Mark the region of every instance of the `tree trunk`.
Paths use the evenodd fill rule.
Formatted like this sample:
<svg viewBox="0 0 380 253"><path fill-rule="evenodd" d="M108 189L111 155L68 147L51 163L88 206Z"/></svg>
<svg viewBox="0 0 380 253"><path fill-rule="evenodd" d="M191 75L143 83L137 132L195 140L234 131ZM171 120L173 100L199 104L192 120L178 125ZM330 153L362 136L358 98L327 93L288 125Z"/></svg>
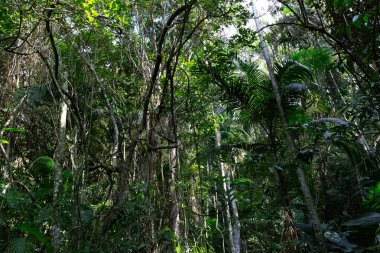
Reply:
<svg viewBox="0 0 380 253"><path fill-rule="evenodd" d="M191 207L192 213L193 211L194 223L194 228L197 230L199 227L200 222L199 219L199 212L196 195L194 190L193 188L189 199L189 203ZM193 176L191 179L191 183L192 185L196 185L196 181Z"/></svg>
<svg viewBox="0 0 380 253"><path fill-rule="evenodd" d="M177 161L177 148L173 148L169 150L169 166L171 177L169 182L170 186L168 187L170 187L169 192L170 190L171 214L170 219L172 226L173 232L174 232L177 239L178 239L180 234L179 225L179 211L177 195L174 183L175 183L176 179Z"/></svg>
<svg viewBox="0 0 380 253"><path fill-rule="evenodd" d="M236 202L234 198L233 192L231 191L230 182L230 174L226 165L222 161L220 164L220 168L223 180L223 185L225 204L226 221L228 228L229 237L231 252L234 253L240 253L240 224L238 218L238 212ZM220 124L216 128L216 146L217 148L221 146L221 137ZM220 114L221 108L216 108L215 111L218 116ZM230 201L231 203L231 210L230 211ZM231 211L232 210L232 219L231 216Z"/></svg>
<svg viewBox="0 0 380 253"><path fill-rule="evenodd" d="M263 51L264 56L270 77L273 89L275 94L277 106L279 111L281 123L286 133L287 143L289 148L289 152L292 157L295 158L297 154L297 152L293 138L290 133L288 129L288 125L282 104L282 100L277 81L275 77L274 71L270 56L268 50L261 28L258 18L258 13L256 8L256 4L255 0L253 0L252 3L255 23L256 27L260 40ZM308 185L305 178L303 169L301 166L297 166L297 174L298 180L300 184L302 193L308 210L311 222L315 231L318 242L321 247L321 252L326 252L326 246L323 234L321 229L321 225L320 221L315 204Z"/></svg>
<svg viewBox="0 0 380 253"><path fill-rule="evenodd" d="M66 135L66 131L67 117L68 107L65 101L65 97L61 97L60 114L60 118L58 131L57 148L55 154L54 159L56 163L54 170L54 177L53 200L53 218L52 237L54 252L60 252L61 238L60 215L61 217L60 198L60 190L62 182L62 171L64 160L65 141ZM67 91L68 87L67 81L65 81L61 87L63 91Z"/></svg>
<svg viewBox="0 0 380 253"><path fill-rule="evenodd" d="M235 250L236 253L240 253L240 225L237 206L233 191L230 191L231 202L231 206L233 219L232 218L233 224L233 238L234 242Z"/></svg>

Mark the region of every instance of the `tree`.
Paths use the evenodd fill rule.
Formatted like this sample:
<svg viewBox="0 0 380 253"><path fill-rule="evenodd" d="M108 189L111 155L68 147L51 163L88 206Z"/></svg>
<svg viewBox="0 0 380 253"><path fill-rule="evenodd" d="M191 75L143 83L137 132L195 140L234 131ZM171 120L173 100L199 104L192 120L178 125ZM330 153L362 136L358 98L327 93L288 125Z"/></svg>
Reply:
<svg viewBox="0 0 380 253"><path fill-rule="evenodd" d="M286 133L287 143L289 147L290 155L292 157L296 157L297 153L296 147L292 136L288 129L288 125L283 107L282 99L274 72L272 63L269 54L266 43L263 37L260 24L258 18L258 13L256 9L255 1L253 1L253 11L255 18L256 29L257 29L263 50L264 56L268 69L274 93L275 93L276 101L279 112L281 122L284 129ZM312 196L307 182L306 181L303 168L299 164L296 169L297 174L300 185L309 213L312 224L317 234L318 239L321 246L322 252L326 252L326 247L322 233L321 226L321 222Z"/></svg>

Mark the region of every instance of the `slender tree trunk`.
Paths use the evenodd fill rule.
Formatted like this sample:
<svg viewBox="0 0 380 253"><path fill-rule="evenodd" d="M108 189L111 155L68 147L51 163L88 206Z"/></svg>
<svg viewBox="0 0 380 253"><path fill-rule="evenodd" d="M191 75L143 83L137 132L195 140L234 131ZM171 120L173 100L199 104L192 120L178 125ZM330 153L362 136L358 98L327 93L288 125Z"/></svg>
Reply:
<svg viewBox="0 0 380 253"><path fill-rule="evenodd" d="M286 133L287 142L291 156L296 157L297 153L294 141L288 129L288 125L282 104L282 100L277 81L275 77L274 71L270 56L268 50L261 28L258 18L258 13L256 7L256 1L254 0L252 2L255 23L256 27L260 40L263 51L264 56L270 77L273 89L275 94L277 106L279 111L281 123ZM302 193L309 213L310 219L316 234L317 239L321 247L321 252L326 252L326 246L321 228L321 223L309 187L306 181L303 168L301 166L297 166L297 174L298 180L300 184Z"/></svg>
<svg viewBox="0 0 380 253"><path fill-rule="evenodd" d="M220 165L221 174L223 179L223 183L224 197L225 201L224 202L225 207L226 221L228 229L229 238L230 242L231 252L235 252L233 236L233 230L231 222L231 218L230 209L228 201L228 192L226 180L226 172L224 163L221 162ZM218 124L216 132L216 147L220 147L221 143L221 136L220 127Z"/></svg>
<svg viewBox="0 0 380 253"><path fill-rule="evenodd" d="M224 234L219 228L219 211L217 203L218 197L217 186L215 185L214 184L215 194L213 197L213 204L214 208L216 211L216 228L221 235L222 241L222 252L224 253L226 252L225 248L225 238Z"/></svg>
<svg viewBox="0 0 380 253"><path fill-rule="evenodd" d="M229 237L231 252L234 253L240 253L240 224L238 218L238 212L235 199L234 198L233 193L230 186L230 174L228 168L222 161L220 164L221 173L223 178L223 185L225 204L226 221L228 228ZM216 128L216 147L221 147L221 137L220 124ZM221 108L217 108L215 109L217 116L220 112ZM231 203L231 210L230 211L230 201ZM232 210L232 219L231 216L231 211Z"/></svg>
<svg viewBox="0 0 380 253"><path fill-rule="evenodd" d="M206 252L208 253L209 251L209 244L210 246L209 239L207 224L207 222L208 216L204 217L203 222L205 224L203 224L205 231L206 248ZM207 176L211 175L210 174L210 168L208 160L207 161L206 166L207 172ZM206 214L209 215L209 200L207 200L206 201ZM212 199L210 200L211 201L212 201Z"/></svg>
<svg viewBox="0 0 380 253"><path fill-rule="evenodd" d="M234 241L236 252L240 252L241 250L240 228L241 226L239 220L238 210L234 194L234 192L231 188L230 183L231 178L233 178L232 171L230 168L227 171L228 186L230 194L229 195L231 204L232 216L232 222L233 228L234 234L233 232L234 237Z"/></svg>
<svg viewBox="0 0 380 253"><path fill-rule="evenodd" d="M169 167L171 176L170 181L170 186L169 192L170 190L171 206L171 217L170 217L172 225L173 232L175 233L177 239L178 239L180 235L179 224L179 211L177 195L175 187L176 176L177 164L177 148L173 148L169 150Z"/></svg>
<svg viewBox="0 0 380 253"><path fill-rule="evenodd" d="M233 238L234 242L235 250L236 253L240 253L240 225L237 206L233 191L230 191L231 202L231 206L233 219L232 218L233 224Z"/></svg>
<svg viewBox="0 0 380 253"><path fill-rule="evenodd" d="M196 195L193 189L192 190L189 200L189 203L191 207L192 213L193 211L194 223L194 228L197 229L199 228L200 221L199 218L199 212ZM196 182L193 176L191 179L191 183L192 185L196 185Z"/></svg>
<svg viewBox="0 0 380 253"><path fill-rule="evenodd" d="M66 135L67 114L68 110L68 106L65 101L65 97L61 98L60 113L60 118L58 132L57 147L54 159L56 163L54 170L54 177L53 200L53 218L52 237L54 252L61 252L61 231L60 218L61 214L60 201L60 190L62 182L62 171L64 160L65 141ZM68 87L67 81L65 81L61 87L63 91L67 91Z"/></svg>

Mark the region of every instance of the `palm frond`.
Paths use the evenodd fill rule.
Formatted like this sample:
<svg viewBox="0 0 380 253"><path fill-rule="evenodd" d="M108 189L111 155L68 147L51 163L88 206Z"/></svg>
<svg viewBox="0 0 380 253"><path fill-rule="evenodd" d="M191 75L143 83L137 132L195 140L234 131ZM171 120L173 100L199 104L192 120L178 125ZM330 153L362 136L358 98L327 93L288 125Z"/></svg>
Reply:
<svg viewBox="0 0 380 253"><path fill-rule="evenodd" d="M311 69L304 65L296 61L292 60L288 60L281 63L276 63L275 66L275 70L277 77L278 82L283 86L285 86L289 84L298 82L300 83L311 82L313 79L312 73Z"/></svg>
<svg viewBox="0 0 380 253"><path fill-rule="evenodd" d="M352 123L344 119L340 118L321 118L319 119L313 120L309 123L312 124L330 123L333 123L339 126L350 127Z"/></svg>

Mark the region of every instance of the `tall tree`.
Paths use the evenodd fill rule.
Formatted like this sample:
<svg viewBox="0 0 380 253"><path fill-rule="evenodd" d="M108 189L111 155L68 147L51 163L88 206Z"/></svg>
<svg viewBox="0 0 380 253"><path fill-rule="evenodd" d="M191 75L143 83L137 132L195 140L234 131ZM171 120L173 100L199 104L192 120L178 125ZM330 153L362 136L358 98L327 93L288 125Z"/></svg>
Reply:
<svg viewBox="0 0 380 253"><path fill-rule="evenodd" d="M289 130L287 121L283 107L282 99L277 81L274 73L273 66L266 43L264 39L263 33L259 21L259 14L258 14L255 1L253 1L252 4L253 11L256 27L260 40L263 51L264 56L268 70L276 100L277 106L279 111L281 123L284 130L285 130L287 142L289 149L289 154L293 160L296 158L298 152L293 139ZM321 251L326 252L326 247L325 242L321 228L321 222L312 196L307 181L306 182L304 171L301 165L296 165L296 170L298 178L305 201L307 206L311 221L316 232L319 241L321 245Z"/></svg>

